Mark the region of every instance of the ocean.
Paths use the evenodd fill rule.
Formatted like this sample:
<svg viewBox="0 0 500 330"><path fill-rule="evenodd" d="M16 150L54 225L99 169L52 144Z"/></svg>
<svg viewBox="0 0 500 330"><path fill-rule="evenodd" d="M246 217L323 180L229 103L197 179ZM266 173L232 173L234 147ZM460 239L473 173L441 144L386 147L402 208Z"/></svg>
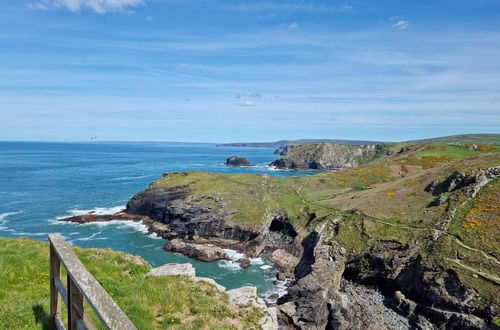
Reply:
<svg viewBox="0 0 500 330"><path fill-rule="evenodd" d="M253 259L251 267L243 271L235 261L241 256L234 252L230 252L234 260L208 263L196 261L178 254L163 251L162 247L167 241L147 234L146 227L138 223L114 221L109 223L98 223L81 225L56 221L61 218L91 212L109 214L121 210L132 196L160 177L165 172L194 170L227 173L264 173L275 176L309 175L315 172L279 171L266 165L277 157L271 149L217 147L213 144L193 143L98 142L64 143L29 142L0 142L0 236L17 238L25 237L46 241L48 233L59 232L72 244L82 247L110 248L141 256L155 267L168 263L192 263L198 276L210 277L229 289L249 285L256 286L260 295L265 296L283 289L282 283L275 284L276 269L265 257ZM246 157L257 166L240 168L224 166L225 159L233 155Z"/></svg>

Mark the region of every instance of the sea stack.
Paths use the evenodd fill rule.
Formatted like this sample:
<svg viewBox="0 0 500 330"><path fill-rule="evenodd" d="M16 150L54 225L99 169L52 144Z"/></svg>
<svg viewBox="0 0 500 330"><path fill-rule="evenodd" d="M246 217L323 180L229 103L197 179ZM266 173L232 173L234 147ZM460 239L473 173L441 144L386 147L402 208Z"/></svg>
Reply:
<svg viewBox="0 0 500 330"><path fill-rule="evenodd" d="M225 164L229 166L253 166L248 160L247 158L235 156L228 157Z"/></svg>

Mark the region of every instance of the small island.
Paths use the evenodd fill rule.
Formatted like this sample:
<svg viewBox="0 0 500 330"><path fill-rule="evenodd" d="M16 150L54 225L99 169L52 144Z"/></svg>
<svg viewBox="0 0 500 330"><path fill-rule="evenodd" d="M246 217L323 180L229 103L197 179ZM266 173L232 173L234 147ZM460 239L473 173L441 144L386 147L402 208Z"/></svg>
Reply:
<svg viewBox="0 0 500 330"><path fill-rule="evenodd" d="M247 158L235 156L230 156L232 157L227 158L225 164L225 165L230 166L239 166L237 167L246 166L255 166L249 162Z"/></svg>

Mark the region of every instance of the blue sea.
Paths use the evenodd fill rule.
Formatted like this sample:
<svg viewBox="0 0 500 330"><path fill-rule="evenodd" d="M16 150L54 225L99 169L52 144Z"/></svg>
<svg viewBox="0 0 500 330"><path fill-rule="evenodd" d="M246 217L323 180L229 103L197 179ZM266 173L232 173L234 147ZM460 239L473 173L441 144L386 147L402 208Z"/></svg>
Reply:
<svg viewBox="0 0 500 330"><path fill-rule="evenodd" d="M121 210L132 196L169 171L183 171L196 170L226 173L264 173L275 176L308 175L313 172L278 171L266 165L277 157L271 149L218 147L212 144L176 143L95 142L89 143L0 142L0 236L17 238L26 237L46 241L48 233L59 232L72 244L82 247L110 248L141 256L154 266L175 262L193 264L196 269L197 276L211 277L229 289L247 285L255 285L261 295L265 296L283 287L274 283L276 270L265 257L253 259L250 269L243 270L233 261L207 263L199 262L177 254L163 251L162 247L166 241L147 234L147 230L141 223L117 222L80 225L56 221L63 217L91 212L110 214ZM241 168L228 167L223 164L226 158L233 155L246 157L257 166ZM234 259L240 257L233 252Z"/></svg>

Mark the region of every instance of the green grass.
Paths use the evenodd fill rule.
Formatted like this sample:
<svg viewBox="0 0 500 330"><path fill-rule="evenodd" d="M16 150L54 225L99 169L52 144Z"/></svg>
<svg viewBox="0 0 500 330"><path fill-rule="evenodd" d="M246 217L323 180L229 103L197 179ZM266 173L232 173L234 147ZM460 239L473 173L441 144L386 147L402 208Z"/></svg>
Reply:
<svg viewBox="0 0 500 330"><path fill-rule="evenodd" d="M152 277L145 276L152 267L141 259L121 252L98 249L74 249L84 264L124 311L134 324L140 329L246 329L254 326L260 317L260 312L254 309L237 308L229 305L227 296L208 283L194 282L184 276ZM52 329L48 320L49 304L49 244L29 239L16 239L0 238L0 329Z"/></svg>
<svg viewBox="0 0 500 330"><path fill-rule="evenodd" d="M459 146L443 144L432 144L413 154L412 156L419 158L429 156L443 156L451 158L455 160L473 156L479 154L486 152L484 151L474 150L470 150L463 146ZM500 149L496 146L494 152L498 152Z"/></svg>

